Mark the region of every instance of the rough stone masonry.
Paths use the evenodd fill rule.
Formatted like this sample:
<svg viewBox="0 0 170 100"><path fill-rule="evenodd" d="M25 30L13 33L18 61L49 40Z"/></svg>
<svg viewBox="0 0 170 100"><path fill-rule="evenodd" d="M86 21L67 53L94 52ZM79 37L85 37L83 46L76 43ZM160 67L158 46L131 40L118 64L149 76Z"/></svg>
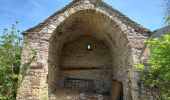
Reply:
<svg viewBox="0 0 170 100"><path fill-rule="evenodd" d="M22 59L22 67L25 63L29 62L34 55L33 51L36 51L35 59L31 63L28 69L28 73L21 85L18 91L17 98L19 100L42 100L46 99L50 100L60 100L57 95L57 92L62 90L66 85L66 79L71 78L75 79L79 79L76 84L79 88L81 88L86 85L80 85L79 83L85 84L87 80L92 80L91 83L93 83L93 88L95 92L100 94L109 92L113 79L121 82L123 87L123 91L122 95L124 100L142 100L147 99L144 95L138 84L139 76L138 78L137 69L133 66L141 61L147 60L149 53L148 48L144 42L146 40L149 38L151 32L147 29L141 26L127 17L121 13L100 0L74 0L74 1L62 9L55 13L43 22L32 28L22 33L28 42L24 44L23 48ZM73 85L69 87L76 88Z"/></svg>

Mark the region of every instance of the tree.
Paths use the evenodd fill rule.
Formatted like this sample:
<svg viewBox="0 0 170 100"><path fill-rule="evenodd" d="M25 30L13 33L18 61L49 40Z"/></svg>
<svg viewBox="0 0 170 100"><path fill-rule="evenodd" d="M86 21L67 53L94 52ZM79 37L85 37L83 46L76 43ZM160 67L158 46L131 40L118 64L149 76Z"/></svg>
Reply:
<svg viewBox="0 0 170 100"><path fill-rule="evenodd" d="M165 16L166 20L168 23L169 25L170 23L170 0L165 0L165 10L166 8L165 12Z"/></svg>
<svg viewBox="0 0 170 100"><path fill-rule="evenodd" d="M150 58L148 62L149 66L150 65L148 70L146 70L145 65L146 64L137 64L137 68L139 68L141 72L140 73L141 77L141 81L142 85L150 91L154 97L160 100L169 100L170 98L170 63L170 33L162 35L162 38L152 38L147 41L146 42L146 43L150 49ZM167 19L167 21L170 21L170 19Z"/></svg>
<svg viewBox="0 0 170 100"><path fill-rule="evenodd" d="M3 34L0 38L0 57L0 100L11 100L15 99L16 95L18 80L19 68L21 63L20 62L22 49L23 37L22 38L19 34L19 30L16 29L17 21L16 23L12 25L12 27L10 31L7 29L4 30Z"/></svg>
<svg viewBox="0 0 170 100"><path fill-rule="evenodd" d="M141 71L141 81L144 87L146 87L152 93L154 97L160 100L169 100L170 98L170 85L169 87L170 81L170 35L163 35L163 39L156 38L148 40L146 43L147 43L149 47L151 52L150 59L148 62L150 66L148 71L145 69L145 65L143 64L138 64L137 66Z"/></svg>
<svg viewBox="0 0 170 100"><path fill-rule="evenodd" d="M161 100L170 100L170 64L170 33L169 33L165 35L162 35L162 38L157 38L149 39L146 43L150 49L150 58L148 62L149 66L150 65L148 70L146 70L146 68L145 64L139 63L141 64L137 64L137 68L141 69L140 70L141 80L142 85L149 90L156 99ZM166 6L166 21L170 26L170 0L165 0Z"/></svg>

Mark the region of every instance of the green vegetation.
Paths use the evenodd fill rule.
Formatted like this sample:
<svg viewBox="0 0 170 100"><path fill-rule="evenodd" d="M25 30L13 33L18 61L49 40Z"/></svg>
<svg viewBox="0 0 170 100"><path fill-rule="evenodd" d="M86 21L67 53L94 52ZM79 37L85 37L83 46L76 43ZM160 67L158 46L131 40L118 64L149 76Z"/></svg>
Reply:
<svg viewBox="0 0 170 100"><path fill-rule="evenodd" d="M146 64L138 64L137 67L141 70L140 74L141 76L141 80L142 86L143 86L149 90L156 99L161 100L170 100L170 33L167 34L162 36L163 37L162 39L158 38L151 39L147 41L146 42L148 46L150 49L150 58L148 62L149 66L148 70L145 65ZM170 26L170 0L165 0L166 8L165 15L166 19L166 21Z"/></svg>
<svg viewBox="0 0 170 100"><path fill-rule="evenodd" d="M17 21L16 24L13 24L11 30L5 29L2 36L0 38L0 71L0 100L14 100L16 96L16 92L18 87L17 87L18 82L18 78L20 63L22 48L23 39L18 33L20 32L16 28Z"/></svg>
<svg viewBox="0 0 170 100"><path fill-rule="evenodd" d="M151 53L150 58L149 62L148 60L149 65L150 65L148 70L147 71L144 64L138 64L137 66L141 71L141 81L142 85L146 88L151 92L153 96L160 100L169 100L170 98L170 64L170 35L163 35L163 39L156 38L148 40L147 43L150 48Z"/></svg>
<svg viewBox="0 0 170 100"><path fill-rule="evenodd" d="M168 16L166 20L169 25L170 25L170 16Z"/></svg>
<svg viewBox="0 0 170 100"><path fill-rule="evenodd" d="M137 66L141 71L141 82L143 86L149 90L156 99L161 100L170 100L170 34L165 34L167 35L162 35L163 38L162 39L158 38L154 38L147 41L146 42L148 46L150 49L150 58L148 62L150 68L146 69L144 64L138 64ZM170 19L167 20L170 21Z"/></svg>
<svg viewBox="0 0 170 100"><path fill-rule="evenodd" d="M34 59L36 54L36 51L34 50L32 50L33 56L28 62L22 65L22 68L20 68L21 64L21 59L22 47L23 43L27 43L21 35L20 37L19 30L17 30L16 26L18 22L16 22L16 23L12 25L11 30L5 29L4 30L3 34L0 38L0 74L0 100L16 100L16 95L17 91L21 84L24 78L28 72L29 72L28 67Z"/></svg>

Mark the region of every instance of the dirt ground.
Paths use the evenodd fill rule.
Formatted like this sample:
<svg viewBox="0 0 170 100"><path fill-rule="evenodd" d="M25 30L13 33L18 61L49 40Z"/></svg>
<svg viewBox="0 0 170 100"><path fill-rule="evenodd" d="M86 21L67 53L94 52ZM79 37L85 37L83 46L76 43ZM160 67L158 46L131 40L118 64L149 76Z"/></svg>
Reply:
<svg viewBox="0 0 170 100"><path fill-rule="evenodd" d="M103 96L99 94L89 94L79 93L79 92L75 90L63 89L64 90L57 91L55 96L58 98L54 100L111 100L108 96ZM55 99L51 99L53 100Z"/></svg>

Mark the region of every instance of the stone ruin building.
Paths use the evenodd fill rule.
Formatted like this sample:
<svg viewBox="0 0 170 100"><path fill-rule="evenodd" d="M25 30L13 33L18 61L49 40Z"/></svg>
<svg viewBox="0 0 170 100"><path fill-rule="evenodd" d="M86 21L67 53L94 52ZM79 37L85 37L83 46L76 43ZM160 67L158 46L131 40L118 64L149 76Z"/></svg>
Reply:
<svg viewBox="0 0 170 100"><path fill-rule="evenodd" d="M111 84L116 81L121 83L121 91L120 100L144 100L143 93L138 83L139 78L136 70L135 65L141 61L145 61L148 57L148 49L144 41L148 39L151 34L149 30L141 26L107 4L100 0L74 0L64 8L55 13L43 22L39 24L33 28L26 30L23 34L27 41L24 45L22 56L22 65L29 62L32 57L35 56L28 69L28 73L24 79L18 91L17 98L19 100L77 100L72 98L67 92L69 92L73 95L78 95L79 93L90 94L94 94L109 95L111 90L117 89ZM101 100L99 99L90 99L93 100ZM66 99L62 99L62 97L66 97ZM110 100L109 98L104 100ZM84 100L89 100L87 99L81 99ZM36 54L33 52L36 51Z"/></svg>

